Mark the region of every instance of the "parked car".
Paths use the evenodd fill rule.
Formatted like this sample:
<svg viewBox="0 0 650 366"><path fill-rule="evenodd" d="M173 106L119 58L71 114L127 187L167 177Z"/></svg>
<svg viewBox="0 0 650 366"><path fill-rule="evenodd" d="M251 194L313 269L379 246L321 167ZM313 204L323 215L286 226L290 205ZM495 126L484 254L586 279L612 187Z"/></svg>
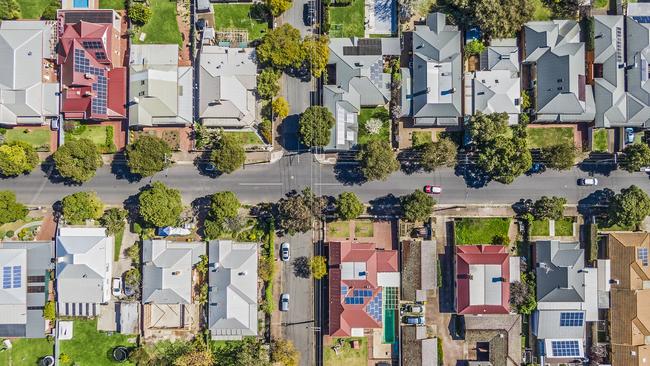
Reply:
<svg viewBox="0 0 650 366"><path fill-rule="evenodd" d="M643 172L650 173L650 166L645 166L647 167L642 167L640 168L640 172Z"/></svg>
<svg viewBox="0 0 650 366"><path fill-rule="evenodd" d="M544 164L540 163L533 163L530 169L527 174L534 174L544 172L545 170L546 169Z"/></svg>
<svg viewBox="0 0 650 366"><path fill-rule="evenodd" d="M582 178L578 180L578 185L583 186L597 186L598 184L598 179L596 178Z"/></svg>
<svg viewBox="0 0 650 366"><path fill-rule="evenodd" d="M214 164L210 162L206 164L204 170L207 172L212 172L216 170L216 168Z"/></svg>
<svg viewBox="0 0 650 366"><path fill-rule="evenodd" d="M424 190L425 193L434 194L439 194L442 192L442 188L439 186L425 185L423 190Z"/></svg>
<svg viewBox="0 0 650 366"><path fill-rule="evenodd" d="M117 277L112 279L112 292L113 296L120 296L122 292L121 290L122 284L122 279Z"/></svg>
<svg viewBox="0 0 650 366"><path fill-rule="evenodd" d="M303 13L304 18L304 22L306 26L311 26L315 23L316 19L316 9L315 0L311 0L304 4Z"/></svg>
<svg viewBox="0 0 650 366"><path fill-rule="evenodd" d="M422 305L410 304L406 306L407 312L416 313L422 313L423 311L424 310Z"/></svg>
<svg viewBox="0 0 650 366"><path fill-rule="evenodd" d="M289 261L290 259L290 243L286 242L285 242L281 244L280 251L281 260L284 261Z"/></svg>
<svg viewBox="0 0 650 366"><path fill-rule="evenodd" d="M406 324L413 325L417 325L424 324L424 317L422 316L405 316L404 319L404 323Z"/></svg>
<svg viewBox="0 0 650 366"><path fill-rule="evenodd" d="M627 127L629 128L625 128L625 132L626 142L628 144L630 144L634 142L635 136L634 130L635 129Z"/></svg>
<svg viewBox="0 0 650 366"><path fill-rule="evenodd" d="M290 296L288 293L284 293L281 295L280 304L280 310L285 312L289 310L289 302Z"/></svg>

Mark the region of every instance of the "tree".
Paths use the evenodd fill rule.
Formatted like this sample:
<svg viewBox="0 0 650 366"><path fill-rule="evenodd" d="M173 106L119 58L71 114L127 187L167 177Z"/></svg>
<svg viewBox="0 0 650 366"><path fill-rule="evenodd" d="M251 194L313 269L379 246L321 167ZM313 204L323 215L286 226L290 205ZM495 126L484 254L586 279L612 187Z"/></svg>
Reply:
<svg viewBox="0 0 650 366"><path fill-rule="evenodd" d="M16 201L15 193L11 191L6 190L4 191L0 191L0 225L10 223L19 220L23 219L28 215L28 210L26 206Z"/></svg>
<svg viewBox="0 0 650 366"><path fill-rule="evenodd" d="M240 139L233 134L223 133L222 132L216 147L212 152L211 157L216 169L220 172L229 174L242 167L246 159L245 151Z"/></svg>
<svg viewBox="0 0 650 366"><path fill-rule="evenodd" d="M491 244L496 245L509 245L510 241L509 236L506 234L496 234L498 235L494 235L491 241Z"/></svg>
<svg viewBox="0 0 650 366"><path fill-rule="evenodd" d="M612 199L608 210L608 214L610 226L616 225L620 226L637 228L640 224L650 213L650 198L643 190L633 185L626 189L622 189L620 193L616 194Z"/></svg>
<svg viewBox="0 0 650 366"><path fill-rule="evenodd" d="M51 0L47 6L45 8L42 13L41 18L43 20L55 20L60 3L58 0Z"/></svg>
<svg viewBox="0 0 650 366"><path fill-rule="evenodd" d="M302 145L303 144L310 147L322 147L327 145L330 140L330 132L335 123L334 117L327 107L319 106L310 106L303 113L300 118L299 125L299 133Z"/></svg>
<svg viewBox="0 0 650 366"><path fill-rule="evenodd" d="M469 56L473 55L477 56L481 54L485 51L486 48L483 42L477 39L473 39L473 40L466 44L464 48L464 54L465 58L469 58Z"/></svg>
<svg viewBox="0 0 650 366"><path fill-rule="evenodd" d="M85 192L81 191L67 196L62 199L62 212L66 222L72 224L81 224L90 219L95 220L99 219L102 215L104 205L95 192Z"/></svg>
<svg viewBox="0 0 650 366"><path fill-rule="evenodd" d="M306 63L310 70L312 75L317 78L321 76L323 72L326 68L329 61L329 38L326 36L307 36L302 45Z"/></svg>
<svg viewBox="0 0 650 366"><path fill-rule="evenodd" d="M39 158L34 148L28 143L21 141L13 141L6 144L0 145L0 175L9 176L16 176L20 174L27 173L33 170L39 162Z"/></svg>
<svg viewBox="0 0 650 366"><path fill-rule="evenodd" d="M266 68L258 75L257 82L257 93L262 99L266 99L271 100L276 96L280 89L279 81L281 73L276 70L270 68Z"/></svg>
<svg viewBox="0 0 650 366"><path fill-rule="evenodd" d="M100 153L96 145L90 140L86 138L75 139L67 142L62 146L53 154L53 159L57 170L61 177L65 178L77 183L82 183L87 181L94 177L96 170L102 165L102 161Z"/></svg>
<svg viewBox="0 0 650 366"><path fill-rule="evenodd" d="M367 143L362 145L357 156L360 161L360 169L364 176L368 180L384 180L392 173L399 169L399 163L388 141L380 140L372 140Z"/></svg>
<svg viewBox="0 0 650 366"><path fill-rule="evenodd" d="M622 166L626 171L631 172L637 172L643 167L650 166L650 148L647 144L643 143L635 143L626 146L623 152L625 156Z"/></svg>
<svg viewBox="0 0 650 366"><path fill-rule="evenodd" d="M534 10L533 3L529 0L445 0L447 1L437 3L442 6L441 12L450 14L454 19L456 24L462 25L468 28L470 26L478 26L487 38L504 38L513 37L521 28L523 24L531 20Z"/></svg>
<svg viewBox="0 0 650 366"><path fill-rule="evenodd" d="M300 358L300 354L290 340L282 339L274 339L271 344L271 361L278 363L284 366L298 366Z"/></svg>
<svg viewBox="0 0 650 366"><path fill-rule="evenodd" d="M273 16L273 17L277 17L279 16L291 7L293 1L289 0L266 0L267 8L268 6L269 10Z"/></svg>
<svg viewBox="0 0 650 366"><path fill-rule="evenodd" d="M504 184L509 184L517 177L529 170L532 165L532 156L526 145L525 139L517 138L508 138L503 136L499 136L481 150L477 165L487 173L495 180Z"/></svg>
<svg viewBox="0 0 650 366"><path fill-rule="evenodd" d="M456 163L457 146L451 139L443 138L435 142L431 142L423 144L419 148L421 152L421 158L420 162L424 170L428 172L433 172L436 168L445 166L446 167L453 167Z"/></svg>
<svg viewBox="0 0 650 366"><path fill-rule="evenodd" d="M577 150L573 143L560 143L541 149L541 156L547 167L558 170L567 170L574 166L577 155Z"/></svg>
<svg viewBox="0 0 650 366"><path fill-rule="evenodd" d="M606 359L607 359L608 353L607 349L605 345L601 344L592 343L592 344L587 353L587 357L589 360L589 366L597 366L605 363Z"/></svg>
<svg viewBox="0 0 650 366"><path fill-rule="evenodd" d="M532 313L536 308L535 287L534 279L531 275L530 279L526 273L522 273L521 276L520 281L516 281L510 284L510 305L518 311L516 313L528 315Z"/></svg>
<svg viewBox="0 0 650 366"><path fill-rule="evenodd" d="M564 210L564 206L567 202L566 198L553 196L552 197L542 196L539 200L535 201L532 208L532 213L536 220L542 220L547 219L558 220L562 219Z"/></svg>
<svg viewBox="0 0 650 366"><path fill-rule="evenodd" d="M137 25L142 26L148 23L152 16L152 12L151 8L142 3L135 2L129 5L128 12L128 17L133 23Z"/></svg>
<svg viewBox="0 0 650 366"><path fill-rule="evenodd" d="M551 11L553 15L553 19L567 19L565 18L573 19L577 18L581 0L544 0L544 2Z"/></svg>
<svg viewBox="0 0 650 366"><path fill-rule="evenodd" d="M280 120L284 120L288 115L290 110L289 109L289 105L287 101L284 97L279 97L272 101L272 111L275 118Z"/></svg>
<svg viewBox="0 0 650 366"><path fill-rule="evenodd" d="M508 121L509 117L507 113L499 113L485 114L478 112L470 118L469 128L470 136L479 149L484 146L489 142L494 140L498 137L507 133L508 127Z"/></svg>
<svg viewBox="0 0 650 366"><path fill-rule="evenodd" d="M20 6L17 0L0 0L0 19L5 20L13 20L21 18L21 11Z"/></svg>
<svg viewBox="0 0 650 366"><path fill-rule="evenodd" d="M312 223L316 216L321 215L326 205L326 201L324 197L316 197L309 188L305 188L300 194L292 194L287 197L280 200L277 205L277 213L276 218L278 223L278 227L285 232L291 235L297 232L303 233L311 230Z"/></svg>
<svg viewBox="0 0 650 366"><path fill-rule="evenodd" d="M177 224L181 213L183 209L180 192L179 190L173 189L160 182L155 182L140 193L139 198L139 212L146 224L155 227L160 227L173 226Z"/></svg>
<svg viewBox="0 0 650 366"><path fill-rule="evenodd" d="M365 208L364 204L361 202L356 194L352 192L342 192L338 197L336 204L336 212L340 220L350 220L355 219L359 216L364 212Z"/></svg>
<svg viewBox="0 0 650 366"><path fill-rule="evenodd" d="M43 310L43 318L47 320L53 321L56 319L56 315L55 308L56 310L55 302L50 300L46 302L44 307Z"/></svg>
<svg viewBox="0 0 650 366"><path fill-rule="evenodd" d="M170 166L172 153L171 148L168 143L158 137L150 135L144 135L137 138L134 143L130 144L127 148L127 163L131 173L139 175L143 177L148 177Z"/></svg>
<svg viewBox="0 0 650 366"><path fill-rule="evenodd" d="M293 27L290 24L286 23L281 26L267 32L262 39L256 50L258 59L261 63L266 64L281 70L290 67L299 68L302 64L304 60L304 51L301 42L301 38L299 30Z"/></svg>
<svg viewBox="0 0 650 366"><path fill-rule="evenodd" d="M240 209L241 205L237 197L233 192L227 191L223 191L215 193L211 197L211 202L210 217L217 220L221 220L226 218L233 217L237 216L238 210Z"/></svg>
<svg viewBox="0 0 650 366"><path fill-rule="evenodd" d="M124 221L127 216L126 210L119 208L111 208L106 210L102 216L99 221L102 226L106 228L108 235L116 235L124 226Z"/></svg>
<svg viewBox="0 0 650 366"><path fill-rule="evenodd" d="M325 256L315 256L310 259L310 266L311 272L314 278L318 280L322 279L323 277L327 275L327 262Z"/></svg>
<svg viewBox="0 0 650 366"><path fill-rule="evenodd" d="M214 362L214 357L212 353L201 336L199 334L192 342L191 347L189 347L188 351L178 356L173 362L173 366L212 366ZM204 284L207 292L207 284Z"/></svg>
<svg viewBox="0 0 650 366"><path fill-rule="evenodd" d="M415 190L413 193L400 197L400 201L403 213L402 215L403 219L410 222L425 221L429 219L433 212L433 207L436 202L431 196L419 190Z"/></svg>
<svg viewBox="0 0 650 366"><path fill-rule="evenodd" d="M264 349L262 340L252 337L246 337L242 340L237 342L226 342L226 344L214 350L214 363L217 365L240 366L270 366L268 354L268 350Z"/></svg>

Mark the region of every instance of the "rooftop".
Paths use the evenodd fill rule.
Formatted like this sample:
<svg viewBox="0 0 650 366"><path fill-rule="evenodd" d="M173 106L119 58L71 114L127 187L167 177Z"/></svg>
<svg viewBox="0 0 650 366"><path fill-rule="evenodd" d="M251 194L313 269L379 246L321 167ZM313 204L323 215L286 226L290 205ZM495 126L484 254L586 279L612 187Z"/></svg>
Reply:
<svg viewBox="0 0 650 366"><path fill-rule="evenodd" d="M509 255L505 246L491 245L477 246L457 246L456 270L457 312L461 314L509 314L510 280Z"/></svg>

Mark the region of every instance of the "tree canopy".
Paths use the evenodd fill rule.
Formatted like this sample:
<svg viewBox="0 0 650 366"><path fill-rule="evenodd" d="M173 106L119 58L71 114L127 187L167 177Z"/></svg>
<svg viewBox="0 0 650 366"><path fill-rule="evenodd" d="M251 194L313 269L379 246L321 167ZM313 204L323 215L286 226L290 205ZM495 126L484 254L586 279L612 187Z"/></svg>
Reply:
<svg viewBox="0 0 650 366"><path fill-rule="evenodd" d="M284 366L298 366L300 358L300 353L296 349L291 340L285 339L274 339L271 344L271 361L280 364Z"/></svg>
<svg viewBox="0 0 650 366"><path fill-rule="evenodd" d="M415 190L413 193L400 197L400 201L402 208L402 215L403 219L410 222L425 221L429 219L433 212L433 208L436 202L431 196L419 190Z"/></svg>
<svg viewBox="0 0 650 366"><path fill-rule="evenodd" d="M544 4L550 9L554 19L575 19L577 18L581 0L543 0Z"/></svg>
<svg viewBox="0 0 650 366"><path fill-rule="evenodd" d="M399 169L399 163L388 141L382 140L376 140L374 139L363 145L362 144L357 156L360 161L360 168L363 175L367 180L384 180L392 173Z"/></svg>
<svg viewBox="0 0 650 366"><path fill-rule="evenodd" d="M577 155L577 149L573 143L560 143L541 149L541 156L547 167L552 169L561 170L567 170L574 166Z"/></svg>
<svg viewBox="0 0 650 366"><path fill-rule="evenodd" d="M62 199L62 211L65 221L70 224L81 224L90 219L97 220L102 216L104 205L95 192L85 192L81 191L67 196Z"/></svg>
<svg viewBox="0 0 650 366"><path fill-rule="evenodd" d="M134 143L130 144L127 148L127 163L130 170L133 174L137 174L143 177L151 176L161 171L171 165L171 159L172 153L171 148L168 143L158 137L150 135L144 135L137 138Z"/></svg>
<svg viewBox="0 0 650 366"><path fill-rule="evenodd" d="M541 198L534 202L532 209L532 213L536 220L542 220L547 219L558 220L562 219L564 210L564 206L567 202L566 198L553 196L552 197L542 196Z"/></svg>
<svg viewBox="0 0 650 366"><path fill-rule="evenodd" d="M27 216L28 210L26 206L16 200L15 192L5 190L0 192L0 225L1 225L23 219Z"/></svg>
<svg viewBox="0 0 650 366"><path fill-rule="evenodd" d="M262 39L256 50L258 59L261 63L269 65L277 69L282 70L289 67L293 67L297 68L301 66L305 57L299 30L293 27L290 24L286 23L281 26L267 32Z"/></svg>
<svg viewBox="0 0 650 366"><path fill-rule="evenodd" d="M233 134L227 133L221 133L219 140L211 154L211 159L219 172L229 174L242 167L245 161L246 157L244 148L240 139Z"/></svg>
<svg viewBox="0 0 650 366"><path fill-rule="evenodd" d="M277 205L276 219L278 223L278 228L291 235L297 232L303 233L311 230L313 221L316 217L321 215L326 205L326 200L322 197L317 197L309 188L305 188L298 194L292 194L280 200Z"/></svg>
<svg viewBox="0 0 650 366"><path fill-rule="evenodd" d="M510 284L510 303L512 307L516 309L517 313L529 315L534 311L536 307L535 284L534 277L530 276L522 272L520 281L516 281Z"/></svg>
<svg viewBox="0 0 650 366"><path fill-rule="evenodd" d="M37 153L31 145L22 141L14 141L1 145L0 146L0 175L9 176L15 176L32 171L37 166L40 161Z"/></svg>
<svg viewBox="0 0 650 366"><path fill-rule="evenodd" d="M327 259L323 256L315 256L310 259L310 269L313 277L318 280L321 279L327 275Z"/></svg>
<svg viewBox="0 0 650 366"><path fill-rule="evenodd" d="M19 4L17 0L0 0L0 19L5 20L13 20L21 18L21 9Z"/></svg>
<svg viewBox="0 0 650 366"><path fill-rule="evenodd" d="M282 120L286 118L289 114L289 105L287 101L284 97L281 96L272 101L272 108L273 114L276 119Z"/></svg>
<svg viewBox="0 0 650 366"><path fill-rule="evenodd" d="M324 35L320 36L307 36L303 42L303 51L305 56L305 60L311 72L314 77L320 77L326 68L329 61L329 38Z"/></svg>
<svg viewBox="0 0 650 366"><path fill-rule="evenodd" d="M262 99L266 99L271 100L276 96L280 89L279 80L282 74L278 71L270 68L266 68L258 75L257 82L257 93Z"/></svg>
<svg viewBox="0 0 650 366"><path fill-rule="evenodd" d="M331 130L336 122L333 115L326 107L320 106L309 106L303 113L300 118L299 125L299 133L301 141L304 145L311 147L319 147L326 146L330 140Z"/></svg>
<svg viewBox="0 0 650 366"><path fill-rule="evenodd" d="M137 25L142 26L148 23L152 16L153 12L151 8L142 3L135 2L129 6L128 11L128 16L133 23Z"/></svg>
<svg viewBox="0 0 650 366"><path fill-rule="evenodd" d="M442 0L437 3L442 7L442 13L448 13L453 16L457 24L468 26L478 26L488 38L503 38L514 37L517 32L522 28L523 24L531 20L534 12L534 3L530 0Z"/></svg>
<svg viewBox="0 0 650 366"><path fill-rule="evenodd" d="M643 167L650 166L650 148L647 144L643 143L635 143L626 146L623 152L626 155L622 164L623 169L629 172L635 172L639 171Z"/></svg>
<svg viewBox="0 0 650 366"><path fill-rule="evenodd" d="M211 197L211 206L204 224L204 233L207 238L212 239L216 239L229 229L227 224L228 220L238 217L238 211L241 205L237 197L233 192L228 191L216 192Z"/></svg>
<svg viewBox="0 0 650 366"><path fill-rule="evenodd" d="M365 208L364 204L361 202L356 194L352 192L344 192L339 195L336 201L336 213L340 220L350 220L355 219L361 215L364 212Z"/></svg>
<svg viewBox="0 0 650 366"><path fill-rule="evenodd" d="M96 170L102 165L102 161L100 153L96 145L90 139L83 138L68 141L53 154L53 159L57 170L61 177L65 178L77 183L82 183L87 181L94 177Z"/></svg>
<svg viewBox="0 0 650 366"><path fill-rule="evenodd" d="M273 17L277 17L279 16L291 7L293 1L289 0L266 0L266 4Z"/></svg>
<svg viewBox="0 0 650 366"><path fill-rule="evenodd" d="M640 224L650 213L650 198L645 191L634 185L624 189L613 197L607 211L610 225L616 225L626 227L637 228Z"/></svg>
<svg viewBox="0 0 650 366"><path fill-rule="evenodd" d="M454 167L456 163L457 147L455 143L450 139L446 138L442 138L435 142L426 143L420 146L421 158L420 162L424 171L431 172L440 167Z"/></svg>
<svg viewBox="0 0 650 366"><path fill-rule="evenodd" d="M112 208L105 210L102 216L99 220L101 225L107 229L108 235L116 235L124 226L124 221L127 216L127 211L121 208Z"/></svg>
<svg viewBox="0 0 650 366"><path fill-rule="evenodd" d="M160 227L173 226L177 224L183 209L180 191L176 189L170 188L161 182L155 182L143 190L139 196L139 213L146 224L153 227Z"/></svg>
<svg viewBox="0 0 650 366"><path fill-rule="evenodd" d="M469 132L472 140L479 148L494 140L498 137L506 134L508 130L508 113L500 113L484 114L479 112L471 117L469 124Z"/></svg>

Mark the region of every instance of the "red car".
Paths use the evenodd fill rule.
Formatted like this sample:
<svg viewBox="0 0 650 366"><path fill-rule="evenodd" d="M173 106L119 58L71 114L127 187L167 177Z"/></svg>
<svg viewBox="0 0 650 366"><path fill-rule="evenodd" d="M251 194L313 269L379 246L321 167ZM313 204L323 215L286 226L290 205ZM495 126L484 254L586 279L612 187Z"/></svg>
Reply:
<svg viewBox="0 0 650 366"><path fill-rule="evenodd" d="M424 191L425 193L434 194L440 194L442 191L441 187L439 186L426 185L425 187L424 185Z"/></svg>

